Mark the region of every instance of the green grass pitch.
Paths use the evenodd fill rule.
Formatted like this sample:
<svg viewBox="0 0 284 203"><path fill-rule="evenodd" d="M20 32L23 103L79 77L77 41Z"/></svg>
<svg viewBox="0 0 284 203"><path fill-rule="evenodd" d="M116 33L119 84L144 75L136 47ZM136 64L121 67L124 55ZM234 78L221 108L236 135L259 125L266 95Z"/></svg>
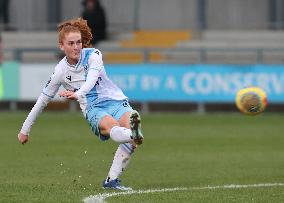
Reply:
<svg viewBox="0 0 284 203"><path fill-rule="evenodd" d="M173 188L186 188L212 186L219 186L231 184L247 185L265 183L284 183L284 114L265 114L253 117L236 114L215 114L197 115L192 113L176 114L152 114L142 115L143 129L145 137L145 142L135 153L127 171L121 177L124 184L138 190ZM17 142L17 134L28 112L0 112L0 202L6 203L13 202L45 203L60 202L82 202L85 197L99 193L112 192L101 189L101 183L107 174L117 144L111 141L101 142L96 136L92 135L90 128L80 113L59 113L44 112L33 126L29 143L23 146ZM275 186L273 187L241 188L235 189L190 190L118 196L106 199L107 203L118 202L153 202L157 203L172 202L238 202L284 202L284 186Z"/></svg>

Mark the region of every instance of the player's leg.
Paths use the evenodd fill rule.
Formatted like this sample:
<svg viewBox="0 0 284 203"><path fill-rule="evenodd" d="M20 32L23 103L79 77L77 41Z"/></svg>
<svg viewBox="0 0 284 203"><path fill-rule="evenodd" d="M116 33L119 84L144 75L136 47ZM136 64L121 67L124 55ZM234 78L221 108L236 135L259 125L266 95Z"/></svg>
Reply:
<svg viewBox="0 0 284 203"><path fill-rule="evenodd" d="M134 152L137 146L135 142L134 141L130 141L132 142L124 143L120 144L116 152L114 157L113 162L108 175L107 180L112 180L117 179L126 168L129 163L131 159L131 156ZM130 123L129 121L133 111L129 112L125 112L123 115L119 120L119 122L120 126L124 127L129 128L131 124ZM143 141L139 139L139 141L141 141L142 142ZM143 135L142 138L143 140Z"/></svg>
<svg viewBox="0 0 284 203"><path fill-rule="evenodd" d="M108 111L108 102L106 102L101 104L101 106L94 107L90 108L87 112L86 118L91 126L92 130L100 139L104 141L110 139L108 138L112 138L115 142L119 143L123 143L128 142L132 140L132 136L131 132L132 131L127 128L123 127L121 127L119 123L116 119L111 116L111 112Z"/></svg>
<svg viewBox="0 0 284 203"><path fill-rule="evenodd" d="M91 126L94 133L99 136L101 140L106 140L112 138L116 142L121 143L118 148L115 154L111 168L106 179L103 183L103 188L109 188L123 190L127 190L132 189L127 187L121 186L120 182L118 178L121 174L128 164L131 157L131 155L134 151L136 145L133 141L132 137L132 133L130 129L130 125L129 120L130 115L133 110L125 101L109 101L103 103L99 106L94 107L88 110L86 117L88 121Z"/></svg>
<svg viewBox="0 0 284 203"><path fill-rule="evenodd" d="M125 142L119 145L115 153L112 164L107 177L103 182L103 186L104 188L108 188L120 190L131 190L131 188L123 186L120 184L120 180L118 179L121 174L127 166L131 158L131 155L136 147L136 145L131 138L131 140L127 140L122 137L127 137L123 134L128 134L128 136L131 136L131 130L125 126L115 126L109 131L109 133L113 140L127 141ZM101 127L107 129L108 128L103 126L107 123L103 121ZM107 134L108 132L107 130L103 131L101 131L102 135L103 133Z"/></svg>
<svg viewBox="0 0 284 203"><path fill-rule="evenodd" d="M115 153L112 164L109 171L107 178L103 181L103 187L106 188L121 190L130 190L133 188L122 186L120 183L119 177L125 169L127 166L131 158L131 155L136 147L136 145L133 141L133 140L128 141L130 142L123 143L119 145ZM122 112L125 114L118 122L123 124L122 126L120 123L120 127L127 129L129 134L132 134L130 129L129 128L129 118L130 112ZM124 106L122 111L126 111L128 110L127 108L126 110ZM117 133L118 139L121 134L120 135L118 131ZM125 122L121 122L121 120L125 120ZM116 128L113 129L116 130Z"/></svg>
<svg viewBox="0 0 284 203"><path fill-rule="evenodd" d="M107 137L110 136L115 142L122 143L131 142L132 139L138 145L142 144L143 136L141 130L141 120L140 116L138 112L132 109L128 102L129 101L112 101L114 102L109 102L105 104L105 109L108 114L101 118L100 119L98 129L99 127L99 134Z"/></svg>
<svg viewBox="0 0 284 203"><path fill-rule="evenodd" d="M138 140L139 144L141 144L143 139L143 136L141 132L141 123L140 125L141 120L139 115L137 111L133 110L129 105L130 104L124 102L122 106L119 111L117 111L116 115L114 115L118 120L119 123L121 127L124 127L130 129L132 125L133 126L135 125L131 131L136 130L136 132L139 128L139 137L135 141L136 142L133 141L126 143L120 144L116 152L110 169L108 175L106 179L103 183L103 187L106 188L110 188L122 190L129 190L132 188L121 186L118 179L119 177L126 168L129 163L131 159L131 155L133 154L136 147L136 143ZM132 115L134 119L130 119Z"/></svg>
<svg viewBox="0 0 284 203"><path fill-rule="evenodd" d="M131 130L125 127L121 127L118 121L113 118L113 117L109 115L105 115L99 122L99 127L98 125L100 136L105 136L107 140L109 136L113 140L118 143L124 143L132 141L132 135Z"/></svg>
<svg viewBox="0 0 284 203"><path fill-rule="evenodd" d="M122 190L132 190L132 188L123 186L120 183L119 177L126 168L130 161L131 157L131 155L134 151L133 145L129 143L123 143L125 144L120 144L115 153L112 164L107 177L103 182L103 186L104 188L108 188Z"/></svg>
<svg viewBox="0 0 284 203"><path fill-rule="evenodd" d="M104 180L103 185L104 188L109 188L121 190L127 190L132 189L120 185L120 181L118 179L119 176L128 163L128 159L131 157L128 155L134 151L130 150L131 145L125 144L132 141L132 137L131 130L125 127L121 127L118 121L111 116L109 111L105 108L93 108L88 111L86 118L91 126L94 133L99 136L101 140L105 141L111 137L115 142L122 143L118 148L115 154L112 166L109 173L108 177Z"/></svg>

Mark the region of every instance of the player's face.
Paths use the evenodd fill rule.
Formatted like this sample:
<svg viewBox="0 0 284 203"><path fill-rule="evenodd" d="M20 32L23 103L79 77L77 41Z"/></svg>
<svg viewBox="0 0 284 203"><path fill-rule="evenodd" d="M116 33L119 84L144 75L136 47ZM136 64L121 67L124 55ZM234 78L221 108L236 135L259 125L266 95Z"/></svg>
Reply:
<svg viewBox="0 0 284 203"><path fill-rule="evenodd" d="M69 32L71 33L66 33L64 38L63 39L61 44L60 45L60 49L64 52L67 57L68 62L71 64L76 64L78 61L80 56L80 52L82 48L82 44L81 33L79 32Z"/></svg>

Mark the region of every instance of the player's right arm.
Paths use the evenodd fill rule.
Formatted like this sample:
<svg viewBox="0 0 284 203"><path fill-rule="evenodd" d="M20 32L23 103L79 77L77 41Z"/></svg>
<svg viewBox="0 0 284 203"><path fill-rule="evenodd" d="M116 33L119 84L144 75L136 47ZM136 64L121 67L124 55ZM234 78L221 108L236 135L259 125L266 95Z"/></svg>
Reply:
<svg viewBox="0 0 284 203"><path fill-rule="evenodd" d="M36 103L32 109L24 122L19 134L18 133L18 138L20 143L25 144L28 140L28 136L30 132L32 126L35 121L40 114L47 105L51 99L55 96L61 84L60 77L61 79L61 71L59 68L55 68L55 71L51 76L49 80L43 90L41 94L38 98Z"/></svg>

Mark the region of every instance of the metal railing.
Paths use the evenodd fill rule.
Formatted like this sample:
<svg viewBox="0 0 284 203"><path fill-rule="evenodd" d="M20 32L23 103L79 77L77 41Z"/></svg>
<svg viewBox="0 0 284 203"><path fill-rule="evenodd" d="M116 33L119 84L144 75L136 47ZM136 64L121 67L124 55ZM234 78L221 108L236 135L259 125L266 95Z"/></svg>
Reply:
<svg viewBox="0 0 284 203"><path fill-rule="evenodd" d="M124 53L129 55L137 53L141 55L141 59L136 61L139 63L202 63L206 64L215 63L231 64L232 63L239 64L237 63L245 64L243 63L252 64L259 64L264 63L269 64L278 63L284 63L284 48L102 48L100 49L105 56L109 53L115 53L119 54ZM5 50L3 51L12 53L12 60L23 62L23 55L26 53L53 53L56 57L62 52L57 48L15 48L17 49ZM159 54L159 59L153 59L152 54ZM111 61L111 63L115 63L115 61ZM40 60L35 62L42 62ZM127 63L127 60L124 62ZM109 62L105 61L107 63Z"/></svg>

